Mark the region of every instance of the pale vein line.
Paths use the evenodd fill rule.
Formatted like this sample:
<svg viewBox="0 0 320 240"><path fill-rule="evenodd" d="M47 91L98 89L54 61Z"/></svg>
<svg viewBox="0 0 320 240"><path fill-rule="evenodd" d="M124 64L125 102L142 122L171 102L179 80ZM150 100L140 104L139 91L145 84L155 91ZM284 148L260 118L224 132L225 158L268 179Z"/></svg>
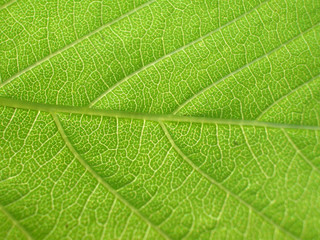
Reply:
<svg viewBox="0 0 320 240"><path fill-rule="evenodd" d="M26 230L12 215L0 204L0 210L6 215L8 219L10 219L13 224L24 234L27 238L28 239L32 240L33 238L31 236Z"/></svg>
<svg viewBox="0 0 320 240"><path fill-rule="evenodd" d="M202 176L206 178L207 180L221 189L231 196L232 196L242 204L247 207L247 208L252 210L256 213L267 222L272 225L274 226L283 232L287 235L295 239L300 239L294 235L286 229L275 222L257 209L253 206L248 203L237 195L235 194L225 187L220 183L215 180L203 171L190 160L175 143L173 139L165 126L162 122L159 122L159 123L165 134L170 143L179 155L192 167Z"/></svg>
<svg viewBox="0 0 320 240"><path fill-rule="evenodd" d="M190 102L192 101L203 93L211 88L216 85L228 78L234 75L244 69L252 65L265 57L270 55L278 50L284 46L292 42L300 37L304 34L312 30L320 25L320 23L319 23L302 32L293 38L290 39L286 41L277 47L252 61L246 64L232 72L220 79L215 82L204 88L200 91L188 99L180 105L177 109L173 111L173 114L176 114L184 107Z"/></svg>
<svg viewBox="0 0 320 240"><path fill-rule="evenodd" d="M0 11L6 8L16 2L16 0L11 0L13 1L10 1L5 4L1 6L0 7Z"/></svg>
<svg viewBox="0 0 320 240"><path fill-rule="evenodd" d="M87 34L78 39L62 48L50 54L38 61L19 72L15 74L0 84L0 88L1 88L26 72L38 66L44 62L55 56L72 47L86 39L98 32L108 27L125 18L131 15L141 9L155 2L157 0L152 0L145 3L121 16L106 24Z"/></svg>
<svg viewBox="0 0 320 240"><path fill-rule="evenodd" d="M71 143L63 128L63 127L56 113L52 112L51 113L51 114L56 124L58 130L62 138L69 149L78 160L85 169L103 186L110 192L119 200L129 208L133 212L138 216L145 222L156 230L160 235L166 239L170 239L170 237L157 226L154 224L147 218L143 215L131 204L125 199L114 189L99 175L95 172L76 150Z"/></svg>
<svg viewBox="0 0 320 240"><path fill-rule="evenodd" d="M320 169L313 164L301 151L297 146L292 140L291 138L285 130L286 129L282 129L282 130L284 134L288 140L289 142L295 150L309 165L316 171L320 174Z"/></svg>
<svg viewBox="0 0 320 240"><path fill-rule="evenodd" d="M269 1L269 0L261 3L249 11L241 15L229 22L202 36L202 37L198 38L179 48L169 53L146 65L132 73L127 76L118 82L106 91L92 101L91 102L88 106L91 107L95 104L101 99L109 93L111 92L117 87L135 75L136 75L146 69L156 64L164 59L169 57L173 55L178 52L182 51L182 50L187 48L201 41L216 32L218 32L222 29L228 26L254 11L262 5Z"/></svg>
<svg viewBox="0 0 320 240"><path fill-rule="evenodd" d="M154 121L191 122L209 124L239 125L240 126L250 126L270 128L302 129L320 131L320 126L304 125L286 124L280 123L266 122L254 120L247 120L225 119L219 119L204 117L184 116L169 114L160 115L162 114L141 113L133 112L117 111L100 109L96 109L85 107L46 104L30 102L0 97L0 106L4 106L8 107L49 112L56 112L72 114L91 115L99 116L112 117L125 119L134 119Z"/></svg>
<svg viewBox="0 0 320 240"><path fill-rule="evenodd" d="M300 89L302 88L311 82L316 79L320 76L320 74L317 75L313 77L309 80L305 82L299 86L293 89L270 105L264 110L256 117L257 120L261 119L261 117L273 107L284 99L291 95L292 94L296 92Z"/></svg>

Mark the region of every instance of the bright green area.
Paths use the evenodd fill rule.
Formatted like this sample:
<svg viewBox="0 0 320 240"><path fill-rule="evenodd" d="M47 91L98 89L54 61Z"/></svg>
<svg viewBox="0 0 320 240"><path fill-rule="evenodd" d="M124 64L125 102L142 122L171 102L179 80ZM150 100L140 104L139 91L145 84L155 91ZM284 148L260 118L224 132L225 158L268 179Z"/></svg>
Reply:
<svg viewBox="0 0 320 240"><path fill-rule="evenodd" d="M0 1L0 239L280 239L320 239L320 1L292 1L277 0L263 1L160 0L146 1L32 1Z"/></svg>

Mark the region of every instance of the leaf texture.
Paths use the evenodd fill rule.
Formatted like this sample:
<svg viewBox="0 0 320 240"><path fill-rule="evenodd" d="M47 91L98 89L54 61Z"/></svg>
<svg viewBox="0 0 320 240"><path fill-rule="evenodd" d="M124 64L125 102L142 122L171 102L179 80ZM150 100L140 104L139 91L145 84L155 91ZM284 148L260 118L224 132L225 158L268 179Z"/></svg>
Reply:
<svg viewBox="0 0 320 240"><path fill-rule="evenodd" d="M196 0L64 1L18 1L0 1L0 144L0 239L13 239L319 239L320 232L320 2L315 0L223 1Z"/></svg>

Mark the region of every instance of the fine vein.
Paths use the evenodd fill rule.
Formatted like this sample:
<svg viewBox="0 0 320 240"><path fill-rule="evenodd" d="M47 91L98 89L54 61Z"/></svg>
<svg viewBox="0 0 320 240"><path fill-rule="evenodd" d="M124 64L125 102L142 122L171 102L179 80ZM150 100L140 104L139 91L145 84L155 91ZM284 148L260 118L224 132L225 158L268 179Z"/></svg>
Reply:
<svg viewBox="0 0 320 240"><path fill-rule="evenodd" d="M101 184L109 191L118 199L124 204L127 206L138 216L145 222L157 231L160 235L166 239L170 239L170 237L157 226L154 224L147 218L143 215L131 204L125 199L114 189L99 175L93 170L90 166L76 150L73 146L65 132L61 123L56 113L52 112L51 113L51 114L54 120L58 130L65 143L69 149L78 160L85 169Z"/></svg>
<svg viewBox="0 0 320 240"><path fill-rule="evenodd" d="M214 33L219 31L224 28L228 26L254 11L262 5L269 1L270 0L263 2L258 5L249 11L243 14L223 25L211 31L199 38L198 38L191 42L169 53L146 65L132 73L127 76L118 82L106 91L92 101L91 102L88 106L91 107L94 105L101 99L109 93L113 91L113 90L124 82L125 82L133 76L134 76L146 69L152 66L153 66L164 59L169 57L175 54L176 53L181 51L201 41Z"/></svg>
<svg viewBox="0 0 320 240"><path fill-rule="evenodd" d="M320 76L320 74L317 75L313 77L309 80L305 82L297 87L293 89L286 94L281 97L270 105L264 110L256 117L257 120L261 119L265 113L269 111L272 107L279 103L286 98L296 92L300 89L302 88L311 82L316 79Z"/></svg>
<svg viewBox="0 0 320 240"><path fill-rule="evenodd" d="M38 61L24 69L15 74L0 84L0 88L4 86L20 76L26 72L38 66L47 60L55 56L72 47L93 35L98 32L108 27L125 18L131 15L141 9L155 2L157 0L151 0L134 9L106 24L89 33L60 49L50 54Z"/></svg>
<svg viewBox="0 0 320 240"><path fill-rule="evenodd" d="M288 140L289 142L298 154L313 168L318 174L320 173L320 169L309 160L301 151L293 141L292 139L284 129L282 129L282 130L284 134Z"/></svg>
<svg viewBox="0 0 320 240"><path fill-rule="evenodd" d="M280 230L287 235L295 239L299 239L286 229L279 225L271 219L265 215L253 206L235 194L218 182L216 181L211 177L203 171L190 160L175 143L173 139L165 126L162 122L159 122L159 123L165 134L168 140L173 147L180 156L192 167L202 176L208 180L208 181L217 186L231 196L232 196L245 206L255 212L266 221Z"/></svg>
<svg viewBox="0 0 320 240"><path fill-rule="evenodd" d="M296 36L286 41L276 48L275 48L269 52L264 54L252 61L246 64L232 72L220 79L208 86L204 88L203 89L181 104L180 105L177 109L173 111L173 114L176 114L184 107L190 102L214 86L218 84L228 78L235 75L235 74L259 61L260 60L270 55L278 50L284 46L292 42L300 37L306 33L313 30L315 28L320 25L319 23L312 27L302 32Z"/></svg>

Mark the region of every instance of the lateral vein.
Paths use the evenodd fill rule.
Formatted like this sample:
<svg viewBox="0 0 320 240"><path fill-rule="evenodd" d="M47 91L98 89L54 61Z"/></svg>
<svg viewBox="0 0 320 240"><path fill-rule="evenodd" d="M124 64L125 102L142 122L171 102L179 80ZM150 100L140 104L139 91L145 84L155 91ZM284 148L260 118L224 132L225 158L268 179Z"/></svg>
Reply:
<svg viewBox="0 0 320 240"><path fill-rule="evenodd" d="M235 194L225 187L220 183L215 180L203 171L197 166L193 163L191 159L188 158L176 144L166 127L160 120L159 123L168 140L173 147L180 156L194 169L202 176L208 180L210 182L215 185L223 191L233 197L237 200L242 204L256 213L266 221L270 224L274 226L287 235L293 238L294 239L298 240L300 238L298 238L286 229L276 223L271 219L257 209L253 206Z"/></svg>
<svg viewBox="0 0 320 240"><path fill-rule="evenodd" d="M300 37L306 33L310 32L312 30L320 25L320 23L314 25L310 28L300 33L294 37L286 41L277 47L261 56L248 63L237 69L229 73L229 74L214 82L208 86L204 88L185 101L173 111L173 114L176 114L184 107L190 102L195 99L203 93L205 92L214 86L222 82L226 79L232 76L233 76L242 70L252 65L262 59L270 55L280 49L284 46L292 42Z"/></svg>
<svg viewBox="0 0 320 240"><path fill-rule="evenodd" d="M10 1L1 6L0 7L0 11L8 7L17 1L15 0L11 0L13 1Z"/></svg>
<svg viewBox="0 0 320 240"><path fill-rule="evenodd" d="M33 238L31 236L26 230L12 215L0 204L0 210L7 216L16 227L20 229L23 234L28 238L26 239L32 240Z"/></svg>
<svg viewBox="0 0 320 240"><path fill-rule="evenodd" d="M288 141L295 150L307 163L308 164L319 174L320 174L320 169L313 164L312 161L309 160L301 151L293 141L292 139L284 129L282 129L282 131L287 139L288 139Z"/></svg>
<svg viewBox="0 0 320 240"><path fill-rule="evenodd" d="M99 175L94 171L91 167L77 151L73 146L65 132L63 127L58 117L55 112L50 112L53 118L59 132L62 138L69 149L78 160L83 167L103 186L109 191L120 201L127 206L138 216L145 222L157 231L160 235L166 239L170 239L170 237L163 231L142 214L131 204L125 199L113 188Z"/></svg>
<svg viewBox="0 0 320 240"><path fill-rule="evenodd" d="M55 56L72 47L93 35L98 32L112 25L128 16L149 5L155 2L157 0L152 0L147 2L119 17L108 23L85 35L62 48L50 54L31 65L20 71L9 78L0 84L0 88L1 88L20 76L26 72L38 66L47 60Z"/></svg>
<svg viewBox="0 0 320 240"><path fill-rule="evenodd" d="M319 73L318 75L317 75L313 77L309 80L303 83L290 91L286 94L281 97L270 105L259 114L256 118L258 120L262 118L265 113L266 113L273 107L277 104L279 103L286 98L296 92L300 89L307 85L311 82L318 78L320 75Z"/></svg>
<svg viewBox="0 0 320 240"><path fill-rule="evenodd" d="M169 57L180 51L197 43L216 32L217 32L226 27L237 21L243 17L254 11L262 5L269 1L270 0L268 0L261 3L252 9L245 13L232 20L221 26L194 40L184 45L165 55L146 65L132 73L125 77L114 85L108 89L99 96L92 101L91 102L88 106L90 107L94 106L97 102L124 82L125 82L132 77L136 75L146 69L152 66L153 66L164 59Z"/></svg>

